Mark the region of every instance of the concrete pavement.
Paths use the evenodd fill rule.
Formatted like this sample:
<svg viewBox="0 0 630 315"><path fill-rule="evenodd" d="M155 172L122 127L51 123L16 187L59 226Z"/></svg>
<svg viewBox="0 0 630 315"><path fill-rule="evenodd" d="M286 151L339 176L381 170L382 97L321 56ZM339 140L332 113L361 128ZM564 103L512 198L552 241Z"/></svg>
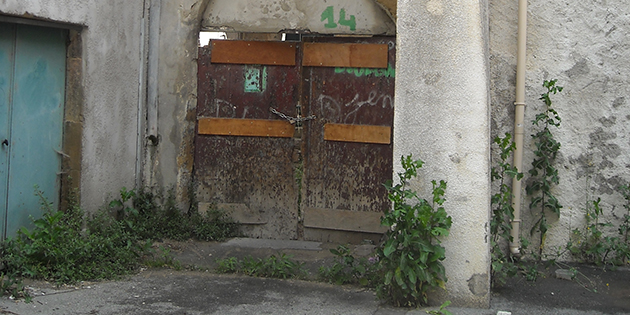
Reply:
<svg viewBox="0 0 630 315"><path fill-rule="evenodd" d="M354 286L339 286L309 281L267 279L236 275L221 275L210 272L216 258L251 255L263 257L278 251L294 255L294 259L304 261L310 270L334 258L326 249L333 245L308 242L238 239L224 243L170 242L165 245L171 247L176 258L186 265L194 266L196 271L178 271L167 269L149 269L120 281L109 281L90 283L82 283L76 286L64 286L57 288L44 282L32 282L28 284L34 297L31 303L11 300L6 297L0 298L0 314L17 314L21 315L40 314L63 315L86 314L253 314L425 314L427 309L410 309L394 308L380 303L373 292ZM575 314L579 315L614 314L593 310L582 310L537 306L537 301L521 302L510 301L500 296L493 296L490 309L447 308L454 314L489 315L504 311L514 314ZM369 254L369 245L354 248L356 254Z"/></svg>

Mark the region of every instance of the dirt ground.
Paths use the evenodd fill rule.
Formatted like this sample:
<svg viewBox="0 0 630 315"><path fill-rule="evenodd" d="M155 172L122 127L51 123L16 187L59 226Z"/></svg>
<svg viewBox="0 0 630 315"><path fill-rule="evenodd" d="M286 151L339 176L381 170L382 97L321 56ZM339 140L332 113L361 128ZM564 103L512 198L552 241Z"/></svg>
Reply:
<svg viewBox="0 0 630 315"><path fill-rule="evenodd" d="M586 265L580 265L562 266L563 268L554 265L549 267L539 266L540 276L534 281L527 281L523 275L511 279L502 287L493 289L493 298L502 298L515 302L526 304L534 304L540 306L568 308L582 310L594 310L609 314L630 313L630 268L624 267L615 269ZM567 280L556 277L556 269L577 269L577 275L571 280Z"/></svg>

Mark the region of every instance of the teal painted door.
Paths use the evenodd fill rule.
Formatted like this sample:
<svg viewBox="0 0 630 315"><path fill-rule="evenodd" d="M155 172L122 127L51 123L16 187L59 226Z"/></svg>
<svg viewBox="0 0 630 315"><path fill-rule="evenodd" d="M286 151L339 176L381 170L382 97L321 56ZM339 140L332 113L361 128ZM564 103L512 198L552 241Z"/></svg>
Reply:
<svg viewBox="0 0 630 315"><path fill-rule="evenodd" d="M0 142L0 229L0 238L15 236L18 229L23 226L32 227L31 217L36 218L41 216L43 212L40 198L34 195L36 185L56 210L59 200L61 158L65 85L67 31L59 29L0 23Z"/></svg>

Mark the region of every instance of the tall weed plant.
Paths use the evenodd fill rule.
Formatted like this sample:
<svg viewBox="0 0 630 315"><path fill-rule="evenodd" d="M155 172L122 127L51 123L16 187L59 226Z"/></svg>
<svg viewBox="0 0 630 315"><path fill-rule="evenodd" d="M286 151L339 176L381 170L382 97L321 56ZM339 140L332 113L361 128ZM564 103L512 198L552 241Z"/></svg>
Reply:
<svg viewBox="0 0 630 315"><path fill-rule="evenodd" d="M536 230L540 233L540 244L537 257L540 259L544 245L547 231L548 231L547 212L559 217L562 206L552 191L552 188L559 183L558 171L555 166L555 161L561 145L556 139L551 128L559 128L561 119L558 113L552 106L551 96L563 90L563 87L557 86L557 80L545 80L542 85L548 90L538 98L544 102L545 108L541 113L537 114L532 122L533 125L541 128L538 132L532 135L536 148L534 152L535 157L532 163L532 168L529 172L530 178L530 182L526 187L527 194L531 196L530 209L538 212L536 220L529 234L533 235Z"/></svg>
<svg viewBox="0 0 630 315"><path fill-rule="evenodd" d="M440 245L442 237L448 236L452 221L444 209L446 182L442 180L441 182L432 181L432 198L429 200L419 197L416 192L409 188L409 181L417 177L417 173L424 163L420 160L413 160L411 155L400 158L404 172L398 173L399 183L395 185L390 181L385 184L388 194L388 198L394 203L392 209L385 212L380 223L389 228L385 236L385 240L378 252L380 264L384 272L383 282L377 288L377 293L380 298L388 301L397 306L413 306L426 305L428 301L427 292L439 288L445 289L445 284L447 280L442 262L445 258L445 248Z"/></svg>
<svg viewBox="0 0 630 315"><path fill-rule="evenodd" d="M518 266L506 247L505 249L505 244L515 241L511 235L512 228L511 222L514 218L514 209L512 205L513 191L506 181L516 178L520 180L523 176L516 167L510 164L508 160L516 148L515 144L512 140L511 134L506 133L504 137L495 137L494 142L498 147L500 152L499 156L498 167L492 167L491 178L493 182L498 182L499 186L498 192L492 195L491 201L492 207L492 214L490 222L491 246L491 256L492 260L491 264L492 284L494 286L504 284L508 278L516 275L518 271Z"/></svg>

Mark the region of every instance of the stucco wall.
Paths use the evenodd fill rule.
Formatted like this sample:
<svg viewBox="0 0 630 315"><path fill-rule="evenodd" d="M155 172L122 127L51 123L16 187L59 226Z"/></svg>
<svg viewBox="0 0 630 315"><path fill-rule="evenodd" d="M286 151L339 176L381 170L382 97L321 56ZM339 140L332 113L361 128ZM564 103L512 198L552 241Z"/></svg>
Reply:
<svg viewBox="0 0 630 315"><path fill-rule="evenodd" d="M157 95L157 110L155 116L159 141L148 145L146 155L144 174L144 184L152 187L173 189L184 210L188 206L194 148L193 143L196 120L197 92L197 42L201 21L201 14L209 0L193 1L162 2L157 15L150 15L154 19L159 19L157 27L149 30L158 42L149 45L158 49L149 52L149 68L156 59L155 80L152 84L150 78L148 89L153 89Z"/></svg>
<svg viewBox="0 0 630 315"><path fill-rule="evenodd" d="M410 153L426 162L418 177L412 184L423 196L430 199L431 181L444 179L448 182L445 207L453 219L451 234L443 242L446 249L446 259L444 263L449 280L447 284L448 297L454 304L485 307L489 306L489 250L485 230L490 208L489 161L489 108L487 58L487 5L485 1L448 1L398 1L398 38L394 134L394 156L398 161L394 169L400 172L399 157Z"/></svg>
<svg viewBox="0 0 630 315"><path fill-rule="evenodd" d="M385 11L372 0L349 1L331 0L324 2L317 0L287 1L285 0L275 1L233 0L231 1L211 1L204 14L203 27L210 28L229 29L246 32L277 32L281 30L302 30L315 33L375 34L395 35L395 26L392 20L385 15L390 11ZM344 24L341 19L341 10L343 10L345 20L354 22L354 25Z"/></svg>
<svg viewBox="0 0 630 315"><path fill-rule="evenodd" d="M561 127L553 132L562 146L556 163L561 183L552 190L563 206L559 219L549 214L550 226L544 250L553 259L557 251L564 248L573 229L584 227L585 201L601 198L606 220L619 224L624 214L622 197L616 190L618 186L630 180L628 172L630 145L628 130L630 116L629 91L630 58L628 36L630 29L627 2L619 0L578 2L529 0L526 96L525 137L523 172L530 171L535 147L530 136L538 131L530 123L536 114L544 109L544 104L537 99L545 90L542 86L543 80L558 79L558 84L564 87L564 91L553 97L554 106L562 119ZM492 136L502 135L506 132L513 133L513 111L516 57L517 1L490 0L490 46L492 117ZM529 231L532 225L532 216L528 208L530 200L523 189L523 236L530 239ZM523 184L524 189L529 180L527 172ZM563 255L560 259L569 260L571 256ZM534 237L534 247L538 245L538 238Z"/></svg>
<svg viewBox="0 0 630 315"><path fill-rule="evenodd" d="M84 100L83 105L83 152L81 185L82 205L89 210L95 209L106 203L108 195L116 195L121 186L133 187L135 183L136 163L138 88L140 61L140 41L143 4L138 1L133 2L121 0L109 1L66 1L62 0L34 1L7 0L2 2L1 13L10 15L83 25L82 35Z"/></svg>

